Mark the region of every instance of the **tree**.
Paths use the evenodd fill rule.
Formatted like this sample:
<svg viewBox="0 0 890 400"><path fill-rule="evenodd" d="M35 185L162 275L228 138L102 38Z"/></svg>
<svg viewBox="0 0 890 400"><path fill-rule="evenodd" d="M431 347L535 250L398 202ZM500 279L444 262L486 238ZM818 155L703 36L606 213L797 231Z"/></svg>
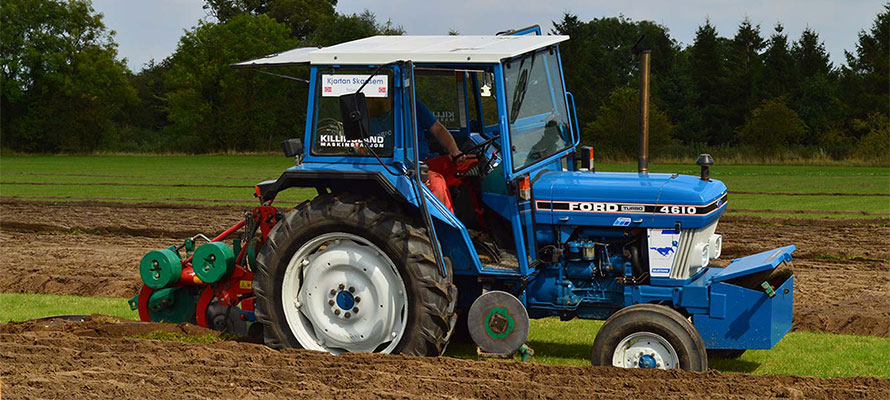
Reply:
<svg viewBox="0 0 890 400"><path fill-rule="evenodd" d="M301 112L307 93L307 86L246 70L231 68L229 64L297 47L296 41L290 38L288 27L264 15L240 14L223 23L202 22L182 37L176 51L169 60L171 67L165 78L166 95L165 99L169 122L166 131L181 151L202 152L225 150L269 150L281 140L301 131L304 116Z"/></svg>
<svg viewBox="0 0 890 400"><path fill-rule="evenodd" d="M635 155L638 151L640 107L639 91L631 88L617 88L611 92L609 97L599 109L596 120L585 125L582 138L585 143L593 145L602 153L626 157ZM672 142L671 135L674 128L667 115L658 108L655 103L650 103L649 133L650 137L650 153L653 157L658 155L664 148Z"/></svg>
<svg viewBox="0 0 890 400"><path fill-rule="evenodd" d="M795 109L807 125L809 133L803 142L807 144L824 143L845 136L839 122L842 118L841 111L842 107L837 99L836 78L828 53L816 32L808 27L802 32L801 37L791 46L791 54L796 63L796 72L799 83ZM838 149L843 146L833 146Z"/></svg>
<svg viewBox="0 0 890 400"><path fill-rule="evenodd" d="M868 132L859 141L856 151L856 156L866 160L879 161L883 165L890 166L890 120L886 115L876 112L869 115L867 119L863 120L855 120L854 122L859 130L863 130Z"/></svg>
<svg viewBox="0 0 890 400"><path fill-rule="evenodd" d="M878 14L870 30L860 32L856 46L855 52L845 52L848 67L843 69L840 87L843 91L841 96L845 104L849 107L847 111L848 118L866 120L871 113L880 112L885 114L890 113L888 100L890 93L890 48L890 3L886 3L883 12ZM867 134L861 123L851 128L860 135Z"/></svg>
<svg viewBox="0 0 890 400"><path fill-rule="evenodd" d="M560 50L567 89L575 95L579 122L582 126L596 118L600 105L610 97L610 92L616 88L639 87L639 60L633 57L631 49L634 44L641 36L645 36L642 46L652 50L651 73L652 90L653 97L669 96L671 92L667 77L673 73L678 45L669 36L666 28L648 21L634 22L624 17L600 18L585 22L580 21L577 16L566 12L560 22L553 22L551 33L571 36L573 40L560 44Z"/></svg>
<svg viewBox="0 0 890 400"><path fill-rule="evenodd" d="M55 0L6 0L0 8L0 46L2 53L0 60L0 83L2 95L2 129L5 146L18 150L34 152L87 151L113 146L119 132L118 120L124 108L136 101L135 92L127 80L125 62L117 59L116 45L113 39L114 33L104 26L101 14L96 13L88 0L59 1Z"/></svg>
<svg viewBox="0 0 890 400"><path fill-rule="evenodd" d="M759 107L752 111L751 115L745 124L739 131L739 138L742 144L751 146L764 154L777 154L783 149L790 145L798 144L805 133L806 127L795 111L787 106L783 97L763 101Z"/></svg>
<svg viewBox="0 0 890 400"><path fill-rule="evenodd" d="M797 92L797 80L795 74L795 62L790 52L787 36L783 33L784 27L778 22L773 33L770 38L769 43L764 55L764 67L761 86L763 90L763 94L765 98L772 98Z"/></svg>
<svg viewBox="0 0 890 400"><path fill-rule="evenodd" d="M723 91L729 99L726 103L729 124L734 127L742 125L746 115L757 103L757 89L756 85L762 69L762 61L761 52L765 46L765 41L761 35L759 25L752 25L751 21L746 17L739 25L738 29L728 49L727 66L727 77Z"/></svg>
<svg viewBox="0 0 890 400"><path fill-rule="evenodd" d="M289 27L293 36L304 41L311 34L322 27L329 25L336 15L335 8L338 0L205 0L204 9L220 22L224 23L236 15L247 14L255 15L266 14Z"/></svg>
<svg viewBox="0 0 890 400"><path fill-rule="evenodd" d="M318 30L310 37L310 41L315 44L321 46L327 46L376 35L404 35L404 29L400 26L394 25L390 19L383 23L379 23L372 12L366 10L359 14L355 14L347 15L337 14L329 25L324 26Z"/></svg>
<svg viewBox="0 0 890 400"><path fill-rule="evenodd" d="M686 139L693 142L706 142L710 144L723 144L732 140L732 131L728 121L724 89L726 79L725 46L725 40L718 38L716 28L706 19L706 23L698 28L694 42L690 50L690 75L697 91L696 105L701 112L701 126L694 128L696 136Z"/></svg>
<svg viewBox="0 0 890 400"><path fill-rule="evenodd" d="M795 59L797 66L797 70L801 78L805 79L819 75L826 76L830 74L833 68L829 55L824 46L824 43L820 41L818 33L807 27L802 33L800 39L793 44L791 50L791 55Z"/></svg>

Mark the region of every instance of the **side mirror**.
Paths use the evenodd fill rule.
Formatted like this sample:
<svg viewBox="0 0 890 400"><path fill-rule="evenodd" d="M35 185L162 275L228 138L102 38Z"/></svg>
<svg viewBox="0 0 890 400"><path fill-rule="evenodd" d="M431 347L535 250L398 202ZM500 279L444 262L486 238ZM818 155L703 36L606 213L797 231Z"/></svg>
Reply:
<svg viewBox="0 0 890 400"><path fill-rule="evenodd" d="M303 145L301 140L296 138L286 140L281 143L283 152L286 157L294 157L302 154L304 150Z"/></svg>
<svg viewBox="0 0 890 400"><path fill-rule="evenodd" d="M359 140L368 136L369 128L369 117L368 106L363 92L357 92L340 96L340 108L345 138L350 141Z"/></svg>

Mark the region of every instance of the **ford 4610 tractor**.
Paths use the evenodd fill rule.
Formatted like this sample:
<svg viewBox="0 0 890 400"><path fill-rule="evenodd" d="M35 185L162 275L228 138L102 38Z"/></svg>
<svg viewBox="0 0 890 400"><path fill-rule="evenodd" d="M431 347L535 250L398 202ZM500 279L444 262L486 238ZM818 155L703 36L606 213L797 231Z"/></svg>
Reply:
<svg viewBox="0 0 890 400"><path fill-rule="evenodd" d="M593 341L592 364L626 367L706 370L708 353L735 357L746 349L770 349L791 329L794 276L777 266L791 260L792 245L714 265L723 243L715 229L728 204L726 186L709 176L710 156L700 156L701 176L649 173L642 156L639 173L595 172L592 148L582 147L571 93L565 91L558 45L569 37L544 36L532 30L492 36L376 36L325 48L301 48L234 65L238 67L309 66L309 91L305 133L283 143L284 152L296 162L277 179L256 184L258 203L239 224L211 239L198 235L182 244L148 253L139 264L144 289L130 302L144 320L194 323L235 333L260 335L273 348L298 347L335 353L373 352L439 356L451 339L468 334L484 353L513 353L527 340L530 318L561 317L606 320ZM426 155L445 152L418 121L426 109L451 133L467 160L440 163L452 205L439 199L426 185L434 159ZM272 206L277 194L293 187L316 190L315 197L296 206Z"/></svg>

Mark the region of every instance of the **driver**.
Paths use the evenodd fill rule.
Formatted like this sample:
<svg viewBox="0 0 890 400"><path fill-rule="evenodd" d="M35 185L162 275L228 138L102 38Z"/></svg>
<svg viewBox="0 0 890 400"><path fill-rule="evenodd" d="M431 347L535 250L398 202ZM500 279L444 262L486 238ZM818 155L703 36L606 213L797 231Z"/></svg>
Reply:
<svg viewBox="0 0 890 400"><path fill-rule="evenodd" d="M440 123L432 112L418 99L415 104L416 110L416 119L418 130L418 154L421 162L426 162L429 167L428 180L425 182L431 191L450 211L454 212L453 205L445 178L447 164L459 164L469 162L468 157L459 150L454 138L445 126ZM369 99L368 104L370 119L370 135L384 135L392 132L392 123L391 110L383 109L387 102L376 102ZM429 137L434 138L448 153L443 155L434 155L429 146Z"/></svg>
<svg viewBox="0 0 890 400"><path fill-rule="evenodd" d="M433 113L418 99L415 104L418 133L418 153L421 161L427 162L429 167L427 185L431 192L454 214L453 204L444 175L448 165L442 161L458 164L468 162L467 156L460 151L453 137L446 127L438 121ZM430 135L446 150L447 154L433 157L428 140Z"/></svg>

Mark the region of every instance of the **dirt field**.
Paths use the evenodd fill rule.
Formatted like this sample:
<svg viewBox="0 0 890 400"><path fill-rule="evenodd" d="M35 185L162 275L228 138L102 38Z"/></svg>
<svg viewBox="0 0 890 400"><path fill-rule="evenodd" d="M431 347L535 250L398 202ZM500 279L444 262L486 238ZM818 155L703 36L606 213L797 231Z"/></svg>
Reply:
<svg viewBox="0 0 890 400"><path fill-rule="evenodd" d="M164 204L139 204L79 202L35 203L6 199L0 201L0 251L4 256L5 274L0 274L0 292L29 292L114 297L132 297L139 290L137 262L147 250L165 247L200 232L211 236L238 222L245 208L224 206L184 206ZM793 243L797 245L793 269L796 276L794 329L890 337L890 218L838 220L818 219L786 219L726 216L721 221L717 231L724 235L724 260L754 253Z"/></svg>
<svg viewBox="0 0 890 400"><path fill-rule="evenodd" d="M765 398L890 398L890 380L864 377L827 379L807 377L775 376L647 370L621 370L609 367L569 367L524 363L360 354L335 356L303 350L276 351L259 345L229 341L206 344L193 344L139 339L128 337L158 330L175 331L191 334L207 333L202 328L186 325L150 324L120 322L107 317L95 316L83 323L51 321L16 323L0 326L0 371L4 398L65 398L69 399L122 398L184 399L201 398L419 398L585 398L594 394L599 398L663 397L760 399Z"/></svg>

